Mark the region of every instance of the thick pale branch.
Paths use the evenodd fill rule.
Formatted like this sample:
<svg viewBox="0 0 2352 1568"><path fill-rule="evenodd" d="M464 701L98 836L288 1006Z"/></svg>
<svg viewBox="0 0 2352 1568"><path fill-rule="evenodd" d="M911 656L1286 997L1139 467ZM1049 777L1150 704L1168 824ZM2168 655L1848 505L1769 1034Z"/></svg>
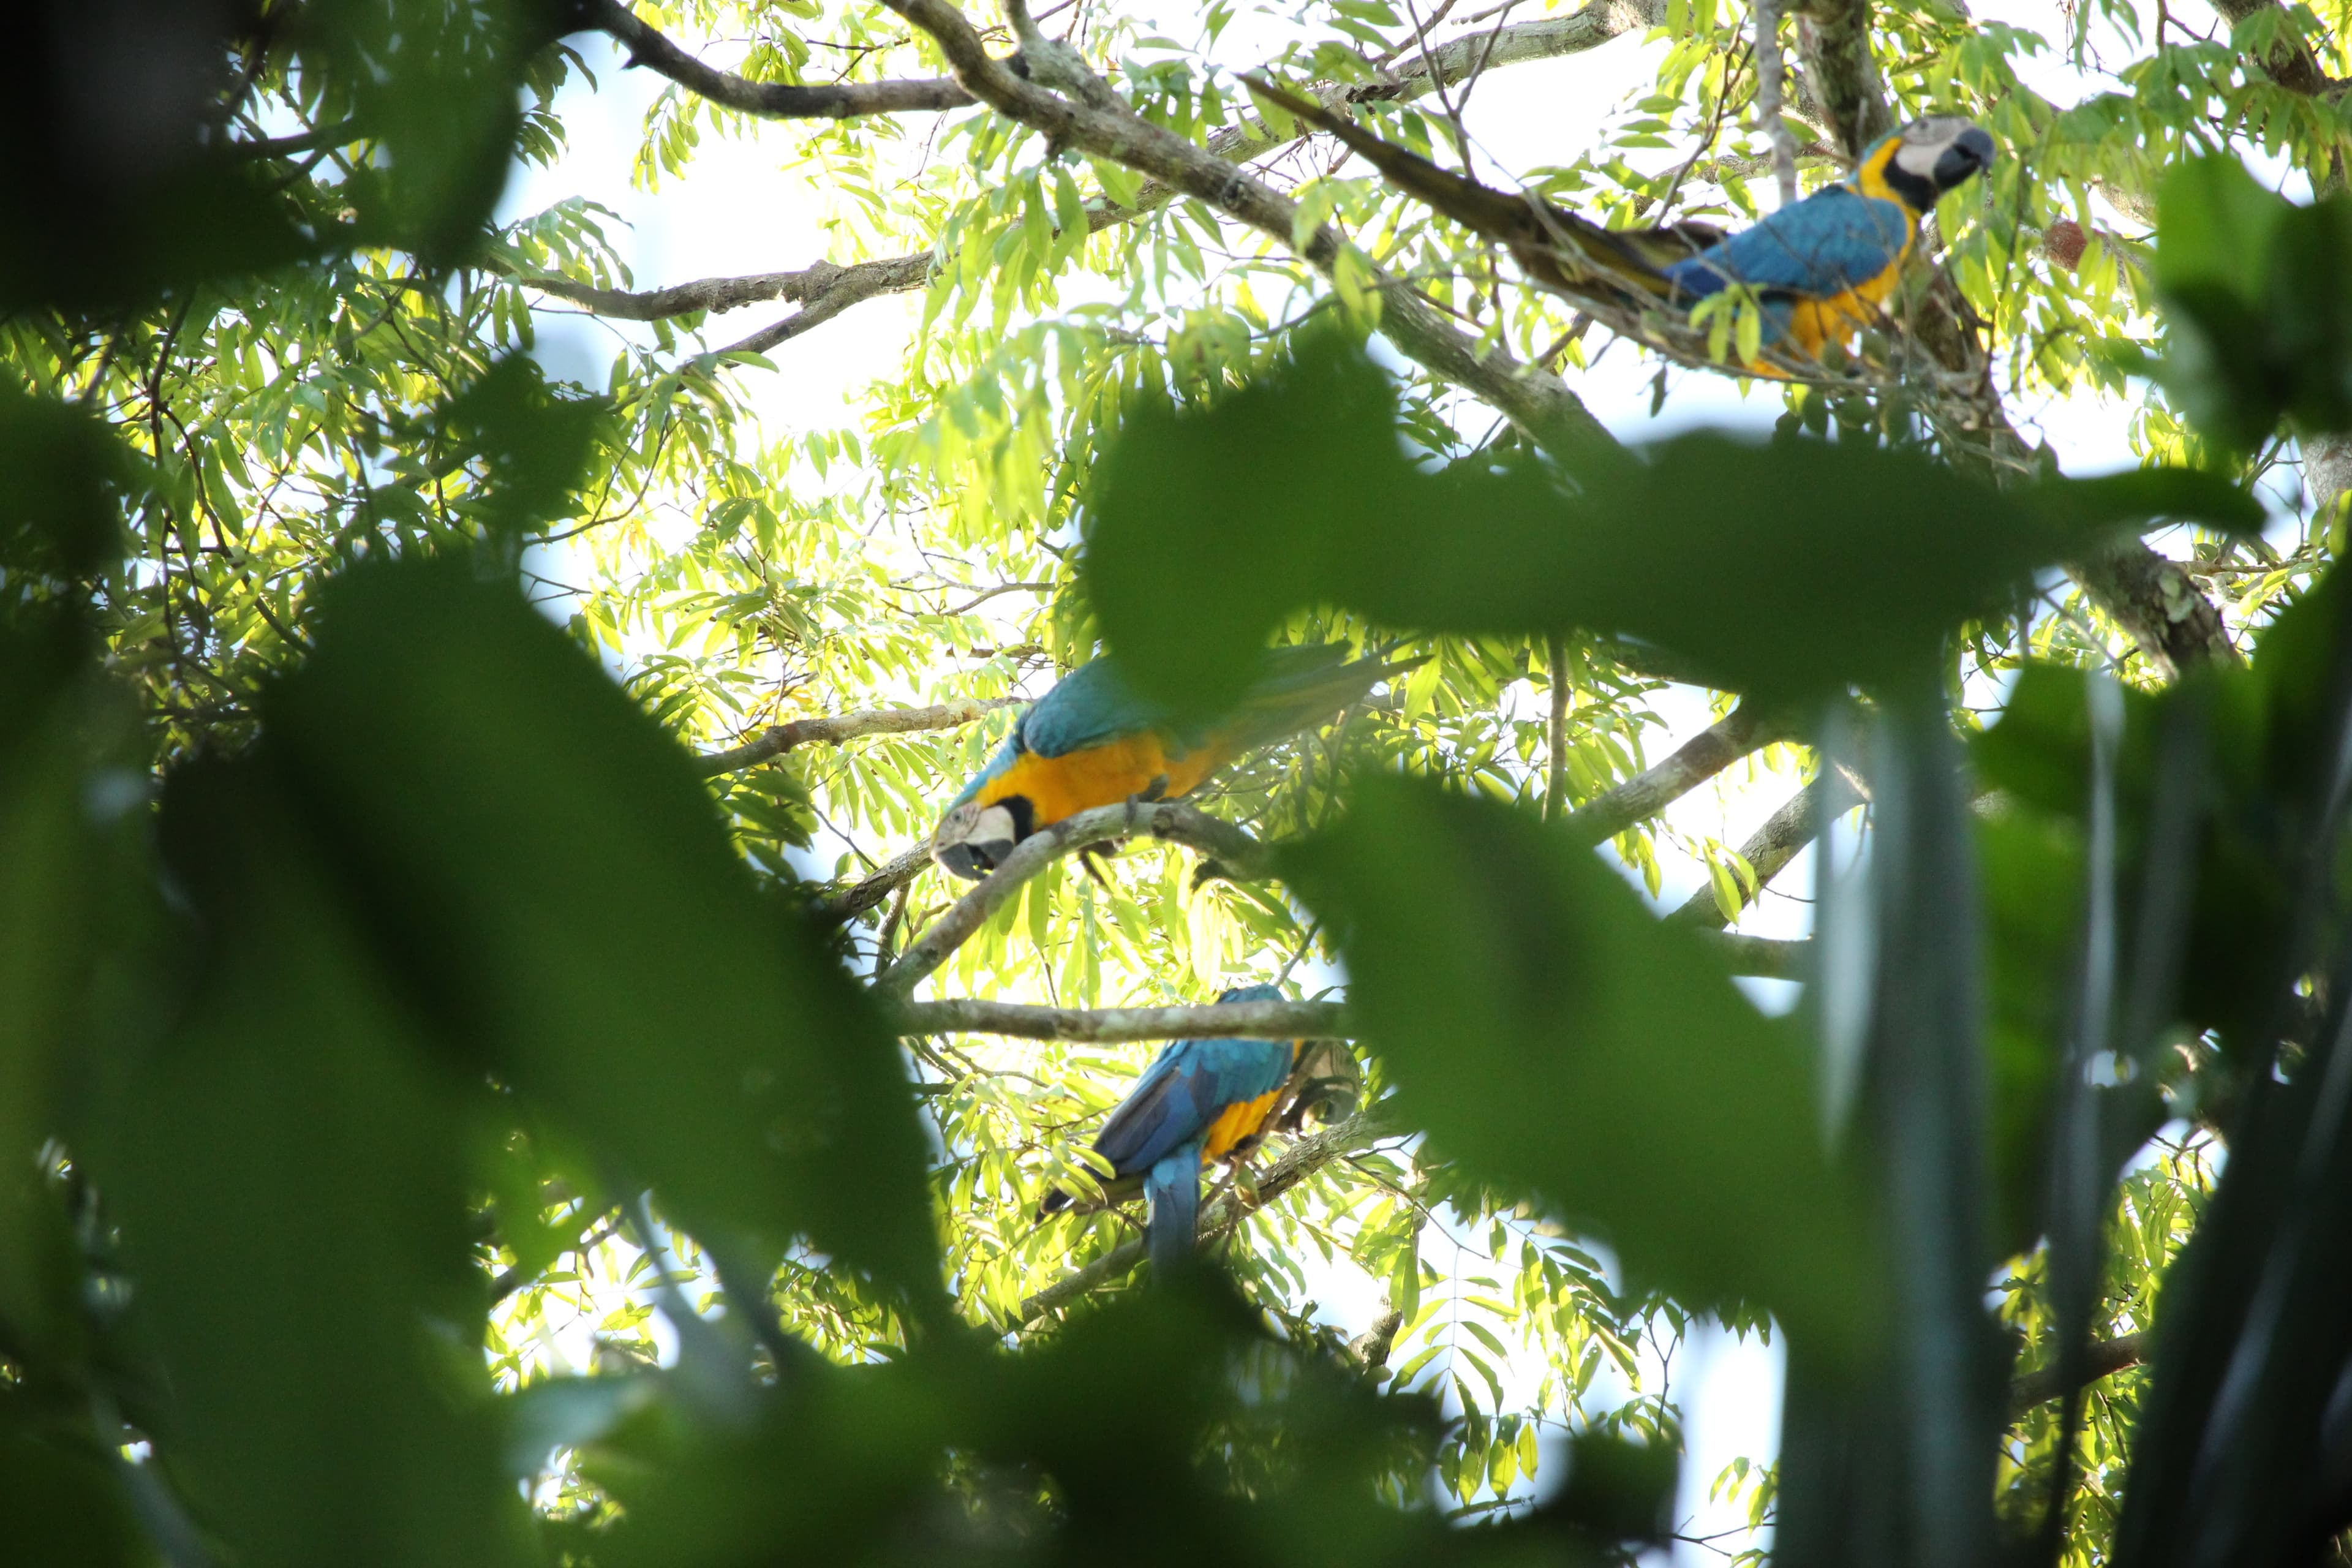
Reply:
<svg viewBox="0 0 2352 1568"><path fill-rule="evenodd" d="M802 270L706 279L666 288L641 291L604 289L559 277L539 275L520 277L518 282L579 304L598 314L616 319L650 321L701 311L720 312L778 300L814 307L828 300L860 299L921 287L927 276L930 258L926 253L842 267L823 259Z"/></svg>
<svg viewBox="0 0 2352 1568"><path fill-rule="evenodd" d="M865 300L920 286L927 274L892 262L843 269L844 279L798 311L719 350L720 353L762 353L834 318Z"/></svg>
<svg viewBox="0 0 2352 1568"><path fill-rule="evenodd" d="M874 734L911 732L952 728L974 721L991 712L1024 704L1024 698L969 699L922 708L857 710L842 714L795 721L768 729L754 740L724 752L704 754L697 760L700 771L706 777L742 770L810 743L834 743Z"/></svg>
<svg viewBox="0 0 2352 1568"><path fill-rule="evenodd" d="M2180 563L2158 553L2139 539L2122 539L2091 555L2070 564L2068 569L2100 609L2125 629L2160 672L2168 677L2201 663L2235 660L2236 655L2217 606L2198 587Z"/></svg>
<svg viewBox="0 0 2352 1568"><path fill-rule="evenodd" d="M967 940L1028 880L1062 855L1096 844L1140 835L1184 844L1217 859L1229 874L1245 878L1262 873L1266 858L1264 847L1247 833L1181 802L1114 804L1080 812L1020 842L997 869L955 904L906 950L898 962L875 982L876 989L902 998Z"/></svg>
<svg viewBox="0 0 2352 1568"><path fill-rule="evenodd" d="M908 1004L899 1011L898 1026L904 1035L987 1033L1013 1037L1098 1043L1218 1037L1290 1039L1351 1037L1340 1003L1283 1000L1185 1006L1076 1009L964 999Z"/></svg>
<svg viewBox="0 0 2352 1568"><path fill-rule="evenodd" d="M1253 1190L1232 1193L1202 1213L1199 1229L1207 1236L1273 1201L1338 1158L1360 1151L1393 1133L1380 1107L1372 1107L1290 1144L1264 1172ZM1095 1288L1127 1275L1144 1258L1145 1247L1140 1239L1125 1243L1022 1301L1012 1327L1024 1327L1082 1297Z"/></svg>
<svg viewBox="0 0 2352 1568"><path fill-rule="evenodd" d="M1184 1006L1080 1009L969 999L950 999L901 1005L897 1015L898 1031L907 1036L978 1033L1018 1038L1104 1044L1187 1038L1361 1038L1340 1002L1276 1001ZM1711 931L1701 933L1707 946L1719 953L1728 973L1769 978L1803 978L1810 943Z"/></svg>
<svg viewBox="0 0 2352 1568"><path fill-rule="evenodd" d="M845 119L866 114L942 110L969 106L972 98L952 80L938 79L814 85L758 82L706 65L638 17L620 0L576 0L573 16L582 27L606 32L628 50L631 64L644 66L711 101L748 114L772 119Z"/></svg>
<svg viewBox="0 0 2352 1568"><path fill-rule="evenodd" d="M1754 977L1797 980L1808 978L1811 946L1809 941L1768 938L1726 931L1706 932L1707 945L1719 952L1727 973Z"/></svg>
<svg viewBox="0 0 2352 1568"><path fill-rule="evenodd" d="M1595 845L1653 816L1701 784L1761 747L1790 738L1795 731L1790 713L1761 711L1746 701L1659 763L1578 808L1565 818L1568 832Z"/></svg>

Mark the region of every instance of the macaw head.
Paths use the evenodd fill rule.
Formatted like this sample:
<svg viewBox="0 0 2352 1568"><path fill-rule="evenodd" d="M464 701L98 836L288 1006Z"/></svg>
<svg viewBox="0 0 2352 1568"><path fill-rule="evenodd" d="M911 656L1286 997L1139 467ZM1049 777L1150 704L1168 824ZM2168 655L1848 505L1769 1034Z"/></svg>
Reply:
<svg viewBox="0 0 2352 1568"><path fill-rule="evenodd" d="M1857 172L1866 175L1874 170L1897 195L1922 216L1933 210L1937 198L1990 165L1996 148L1989 132L1959 116L1930 116L1913 121L1864 153Z"/></svg>
<svg viewBox="0 0 2352 1568"><path fill-rule="evenodd" d="M993 801L966 800L954 805L943 816L931 836L930 851L934 859L952 874L970 880L980 880L994 870L1020 840L1029 836L1031 809L1025 796L1010 795Z"/></svg>

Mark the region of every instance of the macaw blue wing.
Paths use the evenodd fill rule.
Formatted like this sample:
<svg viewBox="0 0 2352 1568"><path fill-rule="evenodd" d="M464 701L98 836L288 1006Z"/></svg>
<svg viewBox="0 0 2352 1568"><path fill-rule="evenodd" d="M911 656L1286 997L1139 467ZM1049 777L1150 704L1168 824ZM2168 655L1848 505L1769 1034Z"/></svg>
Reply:
<svg viewBox="0 0 2352 1568"><path fill-rule="evenodd" d="M991 780L1003 776L1025 752L1046 759L1061 758L1154 730L1189 745L1198 745L1201 738L1171 735L1165 708L1136 694L1122 678L1113 658L1106 654L1072 671L1020 715L1001 748L952 800L950 809L979 795Z"/></svg>
<svg viewBox="0 0 2352 1568"><path fill-rule="evenodd" d="M1198 1041L1171 1041L1106 1121L1093 1146L1109 1163L1118 1177L1131 1177L1149 1170L1175 1148L1198 1140L1211 1118L1211 1108L1202 1105L1198 1092L1206 1086L1189 1066Z"/></svg>
<svg viewBox="0 0 2352 1568"><path fill-rule="evenodd" d="M1093 1146L1113 1169L1104 1190L1116 1198L1123 1184L1139 1181L1149 1203L1148 1237L1156 1273L1180 1266L1194 1244L1202 1165L1248 1146L1261 1133L1290 1074L1295 1049L1293 1042L1234 1038L1171 1041L1108 1116ZM1278 1000L1281 993L1270 984L1231 988L1219 997L1221 1003ZM1070 1199L1057 1190L1041 1205L1041 1218L1067 1206Z"/></svg>
<svg viewBox="0 0 2352 1568"><path fill-rule="evenodd" d="M1845 184L1832 184L1702 252L1663 269L1683 296L1704 299L1738 281L1761 291L1784 292L1816 300L1834 299L1873 281L1905 255L1912 236L1910 218L1899 202L1860 194Z"/></svg>
<svg viewBox="0 0 2352 1568"><path fill-rule="evenodd" d="M1124 679L1113 657L1104 655L1074 670L1025 711L1014 732L1025 749L1045 758L1063 756L1166 725L1167 709L1136 693Z"/></svg>

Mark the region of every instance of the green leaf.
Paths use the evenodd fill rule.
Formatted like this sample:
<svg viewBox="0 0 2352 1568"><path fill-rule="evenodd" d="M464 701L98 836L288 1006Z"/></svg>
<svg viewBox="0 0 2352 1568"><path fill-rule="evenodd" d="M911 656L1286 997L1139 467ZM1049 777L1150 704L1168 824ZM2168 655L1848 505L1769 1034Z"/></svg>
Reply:
<svg viewBox="0 0 2352 1568"><path fill-rule="evenodd" d="M2152 369L2195 426L2228 448L2250 450L2266 439L2284 417L2307 432L2352 428L2352 304L2341 284L2352 262L2352 201L2337 196L2302 207L2259 185L2235 156L2219 153L2185 161L2168 171L2159 189L2156 282L2169 330L2165 358Z"/></svg>
<svg viewBox="0 0 2352 1568"><path fill-rule="evenodd" d="M1539 460L1481 458L1434 471L1409 457L1390 383L1351 346L1325 336L1258 381L1199 411L1139 407L1101 465L1084 573L1107 632L1138 686L1187 711L1212 711L1237 699L1259 642L1299 606L1338 603L1385 625L1437 633L1533 635L1579 628L1649 639L1682 653L1714 686L1794 694L1880 680L1930 656L1950 627L2003 605L2036 569L2066 558L2148 507L2245 525L2251 503L2226 486L2172 478L1995 492L1915 452L1793 438L1759 447L1705 433L1675 438L1638 455L1595 459L1570 488ZM1787 604L1835 604L1838 614L1790 618L1762 612Z"/></svg>
<svg viewBox="0 0 2352 1568"><path fill-rule="evenodd" d="M370 241L415 250L432 267L469 259L504 184L521 118L520 89L530 55L546 41L549 15L536 0L490 0L486 4L417 7L404 0L320 0L305 10L298 36L306 66L331 79L389 157L360 167L345 185L359 233Z"/></svg>
<svg viewBox="0 0 2352 1568"><path fill-rule="evenodd" d="M1286 852L1284 869L1311 908L1336 931L1351 981L1349 1007L1397 1080L1399 1108L1467 1171L1508 1191L1536 1194L1574 1220L1601 1227L1638 1277L1659 1281L1693 1304L1747 1299L1764 1303L1815 1342L1850 1344L1876 1331L1874 1275L1860 1201L1826 1165L1803 1052L1785 1023L1759 1016L1685 932L1661 925L1596 858L1518 811L1412 780L1365 780L1341 825Z"/></svg>
<svg viewBox="0 0 2352 1568"><path fill-rule="evenodd" d="M783 899L763 897L735 854L683 752L510 587L477 582L467 561L456 559L357 570L324 592L316 656L269 703L269 744L354 904L367 912L422 1014L631 1181L653 1184L671 1215L712 1241L757 1240L773 1258L794 1233L925 1298L938 1268L910 1100L894 1047L860 992Z"/></svg>
<svg viewBox="0 0 2352 1568"><path fill-rule="evenodd" d="M120 558L126 540L117 490L129 478L131 463L118 439L86 408L27 395L16 387L0 382L0 470L9 477L0 494L0 568L58 579L92 578Z"/></svg>
<svg viewBox="0 0 2352 1568"><path fill-rule="evenodd" d="M447 405L441 417L457 454L485 460L484 522L492 529L515 534L569 513L573 493L594 444L611 425L610 400L551 389L537 363L520 353L506 357Z"/></svg>
<svg viewBox="0 0 2352 1568"><path fill-rule="evenodd" d="M155 1426L208 1521L234 1543L239 1562L289 1567L343 1557L360 1539L384 1563L523 1562L525 1504L504 1477L478 1357L486 1299L473 1263L460 1111L482 1092L415 1032L418 1021L330 887L266 769L242 762L201 764L174 778L163 824L177 883L201 914L215 963L175 1031L121 1085L91 1163L119 1215L143 1331L161 1352L166 1394Z"/></svg>

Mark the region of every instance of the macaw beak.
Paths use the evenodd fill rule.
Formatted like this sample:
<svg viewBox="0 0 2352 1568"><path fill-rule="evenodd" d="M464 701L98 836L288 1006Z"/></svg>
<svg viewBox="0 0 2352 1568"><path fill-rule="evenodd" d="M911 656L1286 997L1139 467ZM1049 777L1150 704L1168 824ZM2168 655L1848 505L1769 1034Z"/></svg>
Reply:
<svg viewBox="0 0 2352 1568"><path fill-rule="evenodd" d="M1958 135L1938 159L1932 176L1938 190L1948 191L1957 187L1990 165L1995 155L1995 145L1990 133L1980 127L1971 126Z"/></svg>
<svg viewBox="0 0 2352 1568"><path fill-rule="evenodd" d="M1015 796L983 806L973 801L952 806L935 831L930 850L934 860L953 874L968 880L981 880L999 867L1027 831L1030 811L1024 799Z"/></svg>
<svg viewBox="0 0 2352 1568"><path fill-rule="evenodd" d="M1013 840L1005 839L965 840L940 847L934 851L934 858L944 868L962 879L977 881L982 879L993 871L1013 848Z"/></svg>

